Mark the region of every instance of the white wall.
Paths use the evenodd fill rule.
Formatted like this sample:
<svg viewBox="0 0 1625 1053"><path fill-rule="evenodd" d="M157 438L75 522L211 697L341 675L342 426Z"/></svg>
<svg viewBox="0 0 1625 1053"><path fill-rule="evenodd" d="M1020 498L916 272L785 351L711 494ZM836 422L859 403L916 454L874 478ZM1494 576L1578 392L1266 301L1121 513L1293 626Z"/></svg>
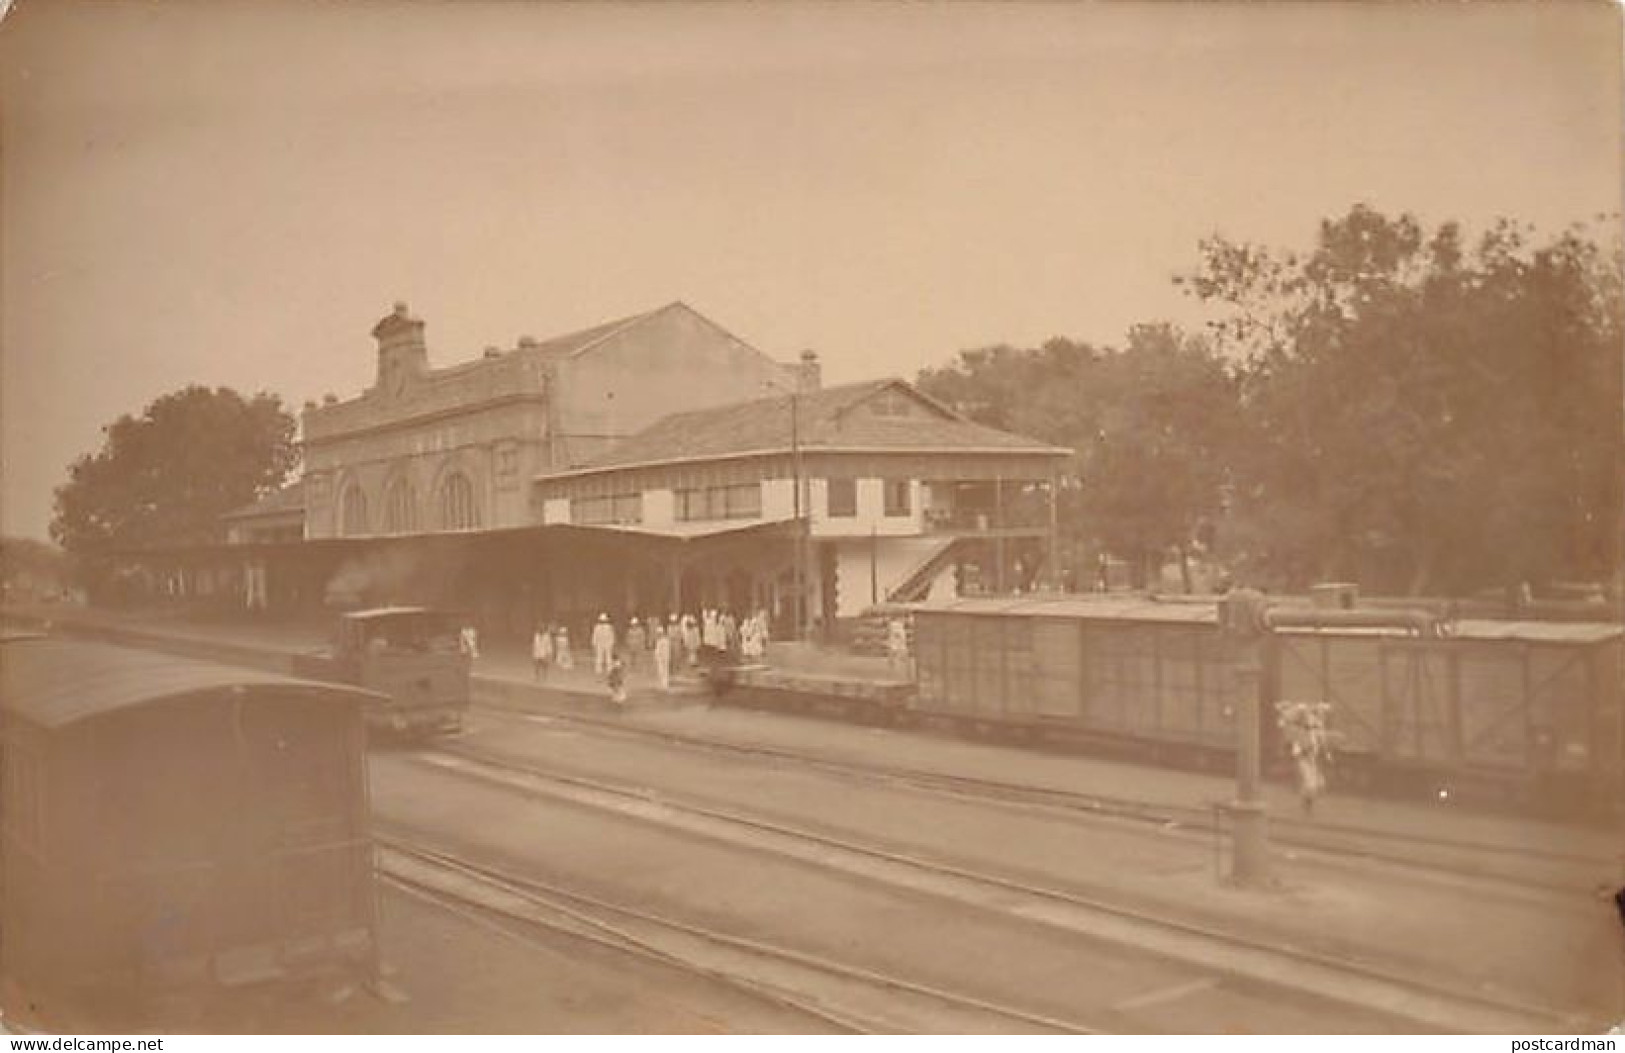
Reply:
<svg viewBox="0 0 1625 1053"><path fill-rule="evenodd" d="M543 524L569 524L571 520L571 513L570 502L568 498L550 498L545 501L543 512Z"/></svg>
<svg viewBox="0 0 1625 1053"><path fill-rule="evenodd" d="M675 500L674 493L671 489L645 490L642 502L642 525L649 527L659 527L670 528L675 522Z"/></svg>
<svg viewBox="0 0 1625 1053"><path fill-rule="evenodd" d="M788 478L765 480L762 485L762 505L763 519L767 521L783 520L793 518L795 505L793 480Z"/></svg>
<svg viewBox="0 0 1625 1053"><path fill-rule="evenodd" d="M910 480L910 513L906 516L885 516L884 511L884 480L877 478L856 479L856 516L829 518L828 513L828 483L822 479L812 479L813 511L812 534L816 537L869 537L872 533L881 537L910 537L924 534L923 487L917 480Z"/></svg>
<svg viewBox="0 0 1625 1053"><path fill-rule="evenodd" d="M877 536L876 541L856 540L836 542L837 617L856 617L871 605L871 559L876 583L875 599L883 601L890 590L951 542L944 538L908 538Z"/></svg>

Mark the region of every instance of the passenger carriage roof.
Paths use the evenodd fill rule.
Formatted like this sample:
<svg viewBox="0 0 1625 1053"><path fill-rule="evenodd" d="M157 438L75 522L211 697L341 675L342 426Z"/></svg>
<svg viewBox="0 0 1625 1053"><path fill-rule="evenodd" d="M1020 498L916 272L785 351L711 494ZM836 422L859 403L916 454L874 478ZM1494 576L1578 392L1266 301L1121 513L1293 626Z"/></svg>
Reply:
<svg viewBox="0 0 1625 1053"><path fill-rule="evenodd" d="M7 639L0 646L0 709L46 727L57 728L119 710L204 692L225 690L296 689L306 697L321 696L335 703L364 703L381 697L363 690L279 676L267 672L123 648L105 644L45 637L28 639Z"/></svg>

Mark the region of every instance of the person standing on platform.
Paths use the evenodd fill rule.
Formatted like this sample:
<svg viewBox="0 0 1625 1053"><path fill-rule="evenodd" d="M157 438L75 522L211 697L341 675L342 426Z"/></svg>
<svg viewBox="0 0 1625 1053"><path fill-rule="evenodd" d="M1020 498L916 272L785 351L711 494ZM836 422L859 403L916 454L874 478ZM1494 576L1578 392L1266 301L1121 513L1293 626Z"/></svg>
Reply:
<svg viewBox="0 0 1625 1053"><path fill-rule="evenodd" d="M616 641L615 632L606 613L601 613L591 633L590 641L594 654L594 672L600 676L607 676L613 661Z"/></svg>
<svg viewBox="0 0 1625 1053"><path fill-rule="evenodd" d="M753 660L760 660L764 657L767 639L767 620L765 611L758 610L746 620L743 632L743 650L746 657Z"/></svg>
<svg viewBox="0 0 1625 1053"><path fill-rule="evenodd" d="M559 669L567 671L573 669L573 655L567 626L560 624L557 629L554 642L554 660Z"/></svg>
<svg viewBox="0 0 1625 1053"><path fill-rule="evenodd" d="M702 642L700 630L692 614L688 614L683 616L683 638L686 662L692 668L698 662L698 652Z"/></svg>
<svg viewBox="0 0 1625 1053"><path fill-rule="evenodd" d="M666 624L666 629L671 651L672 668L681 668L684 663L684 641L682 633L682 622L678 614L669 614Z"/></svg>
<svg viewBox="0 0 1625 1053"><path fill-rule="evenodd" d="M477 629L471 624L465 624L461 630L459 640L459 646L462 653L468 656L471 660L478 659L479 655Z"/></svg>
<svg viewBox="0 0 1625 1053"><path fill-rule="evenodd" d="M902 617L894 615L887 622L887 642L888 664L892 671L907 671L908 654L907 627Z"/></svg>
<svg viewBox="0 0 1625 1053"><path fill-rule="evenodd" d="M672 642L671 634L657 624L654 629L653 662L658 684L661 691L669 693L672 656Z"/></svg>
<svg viewBox="0 0 1625 1053"><path fill-rule="evenodd" d="M626 684L627 667L619 653L612 651L606 673L606 680L609 688L612 701L618 705L624 705L627 699Z"/></svg>
<svg viewBox="0 0 1625 1053"><path fill-rule="evenodd" d="M633 617L628 628L626 641L627 661L629 671L635 671L640 667L647 645L647 634L645 628L638 618Z"/></svg>
<svg viewBox="0 0 1625 1053"><path fill-rule="evenodd" d="M535 680L540 683L545 680L554 655L554 642L551 628L538 625L533 635L531 648Z"/></svg>

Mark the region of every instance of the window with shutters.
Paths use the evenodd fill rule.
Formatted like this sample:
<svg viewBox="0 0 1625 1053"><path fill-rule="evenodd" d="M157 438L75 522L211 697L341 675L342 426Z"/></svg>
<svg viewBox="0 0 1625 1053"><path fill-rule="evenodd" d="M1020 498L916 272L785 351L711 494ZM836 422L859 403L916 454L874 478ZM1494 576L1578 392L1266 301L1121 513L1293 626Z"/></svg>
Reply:
<svg viewBox="0 0 1625 1053"><path fill-rule="evenodd" d="M693 521L759 518L762 513L761 483L746 484L678 490L674 493L676 518L680 521Z"/></svg>
<svg viewBox="0 0 1625 1053"><path fill-rule="evenodd" d="M885 480L884 485L884 514L889 517L899 517L911 515L911 482L907 480Z"/></svg>
<svg viewBox="0 0 1625 1053"><path fill-rule="evenodd" d="M827 512L830 517L835 518L855 517L857 513L856 490L856 481L852 479L829 479L827 483Z"/></svg>
<svg viewBox="0 0 1625 1053"><path fill-rule="evenodd" d="M642 523L642 496L639 492L601 497L575 498L571 500L571 523L578 525L619 525Z"/></svg>

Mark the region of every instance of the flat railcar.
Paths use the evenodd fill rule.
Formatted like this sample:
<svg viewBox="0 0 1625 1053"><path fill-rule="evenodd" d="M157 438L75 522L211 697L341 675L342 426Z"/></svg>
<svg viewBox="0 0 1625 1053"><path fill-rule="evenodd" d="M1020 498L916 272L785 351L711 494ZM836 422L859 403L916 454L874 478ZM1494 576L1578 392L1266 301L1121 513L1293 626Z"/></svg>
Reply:
<svg viewBox="0 0 1625 1053"><path fill-rule="evenodd" d="M95 643L35 637L0 642L0 977L8 1016L43 1026L90 1030L176 1026L238 988L269 982L349 985L377 979L377 920L366 779L364 707L377 700L364 691Z"/></svg>
<svg viewBox="0 0 1625 1053"><path fill-rule="evenodd" d="M1261 672L1268 700L1331 702L1340 770L1349 779L1417 789L1488 788L1498 795L1571 807L1586 802L1607 806L1621 797L1622 735L1621 626L1603 623L1499 622L1455 622L1444 635L1422 637L1398 627L1299 627L1278 630L1267 640ZM1128 598L971 598L915 608L916 712L978 727L1016 727L1062 734L1206 766L1228 765L1235 746L1242 652L1218 632L1215 605ZM1266 756L1282 757L1274 721L1264 720Z"/></svg>

